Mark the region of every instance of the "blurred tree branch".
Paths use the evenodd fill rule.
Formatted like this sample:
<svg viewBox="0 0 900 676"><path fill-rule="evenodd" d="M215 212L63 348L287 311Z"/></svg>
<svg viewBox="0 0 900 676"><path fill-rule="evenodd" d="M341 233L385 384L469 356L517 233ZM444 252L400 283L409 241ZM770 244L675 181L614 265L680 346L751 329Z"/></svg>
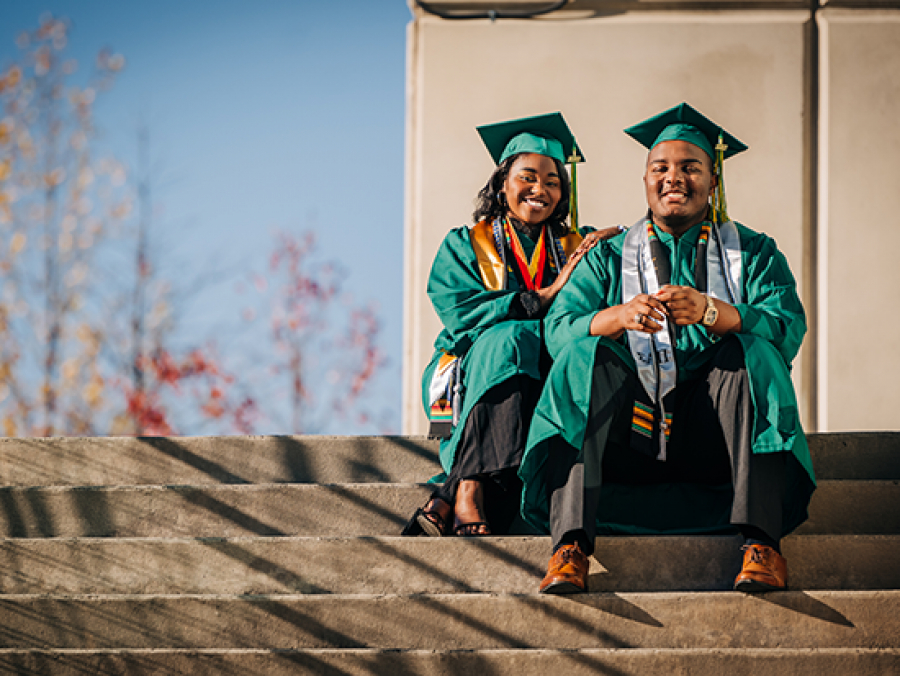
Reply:
<svg viewBox="0 0 900 676"><path fill-rule="evenodd" d="M78 65L64 56L68 40L68 23L46 15L37 30L21 34L17 42L23 56L0 77L0 102L3 112L0 134L0 223L8 248L0 253L0 265L4 278L2 304L4 316L2 370L6 378L0 385L0 400L11 399L2 421L7 434L96 433L94 411L103 406L104 384L99 359L99 328L89 319L94 309L89 301L95 291L91 268L130 211L123 166L114 160L92 156L93 106L96 96L110 87L124 64L122 56L101 50L86 85L78 87L69 82Z"/></svg>
<svg viewBox="0 0 900 676"><path fill-rule="evenodd" d="M156 252L149 128L139 129L136 179L118 159L100 153L94 114L95 99L112 88L126 62L121 55L101 50L83 84L75 84L79 64L66 56L70 25L64 20L45 14L36 30L22 33L17 41L21 58L0 74L0 419L6 436L131 434L164 435L192 432L207 422L219 433L252 433L260 418L278 421L280 432L316 432L336 418L364 425L378 417L378 406L366 400L375 377L386 363L378 344L381 326L374 307L356 305L341 291L342 274L335 264L317 262L313 235L276 234L267 273L253 275L260 305L269 306L265 345L257 346L246 367L228 370L224 363L247 363L246 355L222 358L213 340L195 339L176 349L176 308L198 291L189 289L176 293L161 272ZM246 327L257 313L253 307L245 312Z"/></svg>

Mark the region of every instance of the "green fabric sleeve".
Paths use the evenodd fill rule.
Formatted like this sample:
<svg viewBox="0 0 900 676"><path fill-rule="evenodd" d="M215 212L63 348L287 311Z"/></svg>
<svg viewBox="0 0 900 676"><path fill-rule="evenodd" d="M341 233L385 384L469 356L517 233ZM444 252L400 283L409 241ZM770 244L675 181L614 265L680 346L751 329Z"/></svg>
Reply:
<svg viewBox="0 0 900 676"><path fill-rule="evenodd" d="M807 329L804 311L796 289L796 283L786 260L770 237L741 228L742 239L750 233L750 239L744 255L744 302L735 305L742 319L741 333L764 339L776 348L786 363L790 364L798 352Z"/></svg>
<svg viewBox="0 0 900 676"><path fill-rule="evenodd" d="M589 336L591 320L598 311L608 307L609 274L604 262L610 258L606 242L600 242L582 259L573 272L568 282L557 296L544 321L547 345L551 356L555 357L571 342Z"/></svg>
<svg viewBox="0 0 900 676"><path fill-rule="evenodd" d="M499 322L509 319L510 307L516 291L493 291L487 290L481 277L467 226L451 230L445 238L435 258L428 281L427 293L444 328L434 347L459 355L465 352L484 331Z"/></svg>

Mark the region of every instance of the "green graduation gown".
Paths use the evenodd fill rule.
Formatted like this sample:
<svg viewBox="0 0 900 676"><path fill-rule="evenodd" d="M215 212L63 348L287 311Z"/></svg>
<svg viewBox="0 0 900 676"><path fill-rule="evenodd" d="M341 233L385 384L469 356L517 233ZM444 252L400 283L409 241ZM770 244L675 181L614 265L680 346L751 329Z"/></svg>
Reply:
<svg viewBox="0 0 900 676"><path fill-rule="evenodd" d="M790 451L799 464L789 480L792 504L785 506L785 524L787 533L806 519L806 506L815 484L809 451L800 422L796 398L790 376L790 365L800 346L806 330L805 316L788 263L771 238L736 223L740 235L743 303L736 305L743 322L739 335L751 384L754 415L752 447L754 453ZM527 447L519 472L523 481L522 516L540 530L548 531L548 507L543 472L550 439L558 436L575 448L582 448L590 401L591 381L598 340L612 348L630 368L636 370L625 333L619 340L589 336L590 321L597 311L622 303L621 270L625 233L598 245L585 256L545 317L546 343L554 362L531 425ZM617 522L604 521L597 524L600 533L717 532L728 526L731 491L691 485L656 487L602 486L600 517L615 512ZM679 381L687 377L707 361L714 340L702 326L679 327L675 347ZM695 286L693 270L700 224L678 239L657 229L657 235L669 250L673 285ZM668 511L663 521L638 517L630 524L621 516L658 513ZM661 495L666 505L648 508L648 503ZM679 514L673 520L672 506ZM626 505L633 499L634 509Z"/></svg>
<svg viewBox="0 0 900 676"><path fill-rule="evenodd" d="M472 228L460 227L449 232L441 245L433 263L427 286L427 293L444 327L434 343L435 352L423 374L422 385L423 404L427 413L430 407L429 385L440 358L446 352L460 357L463 402L459 421L449 439L442 440L440 447L440 460L446 474L452 468L461 434L472 407L493 387L514 376L522 374L540 381L541 325L539 320L523 320L510 318L510 305L520 290L515 273L507 272L507 289L493 290L486 287L472 243ZM526 256L530 256L536 244L521 233L519 237ZM549 265L544 285L551 284L558 274L554 266ZM438 482L444 479L440 474L431 480Z"/></svg>

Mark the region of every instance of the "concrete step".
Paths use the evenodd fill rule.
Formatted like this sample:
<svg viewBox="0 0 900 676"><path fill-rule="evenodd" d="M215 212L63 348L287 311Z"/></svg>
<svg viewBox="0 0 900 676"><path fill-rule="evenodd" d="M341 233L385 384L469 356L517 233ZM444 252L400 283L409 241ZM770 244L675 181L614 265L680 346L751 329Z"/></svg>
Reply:
<svg viewBox="0 0 900 676"><path fill-rule="evenodd" d="M521 649L423 651L405 651L370 649L282 650L247 649L243 650L0 650L0 671L6 673L66 676L138 674L190 674L194 676L246 675L289 676L305 673L357 676L369 676L373 674L451 676L462 674L490 674L494 676L545 676L549 673L564 673L568 676L671 676L675 674L726 674L732 676L820 676L827 672L844 676L882 676L900 673L900 650L843 648L829 649L611 649L596 648L579 650Z"/></svg>
<svg viewBox="0 0 900 676"><path fill-rule="evenodd" d="M828 433L808 435L808 441L817 479L900 479L900 432L853 432L849 433Z"/></svg>
<svg viewBox="0 0 900 676"><path fill-rule="evenodd" d="M412 513L427 500L432 488L422 484L357 484L272 484L191 486L0 488L0 537L25 538L68 537L230 537L257 536L396 536ZM801 526L797 534L900 534L900 481L822 480L810 505L810 520ZM515 533L533 534L523 522Z"/></svg>
<svg viewBox="0 0 900 676"><path fill-rule="evenodd" d="M550 554L549 537L509 537L481 538L305 538L301 537L148 539L9 539L0 541L0 593L7 594L413 594L474 592L532 594L543 577ZM730 590L741 563L740 538L725 536L701 537L631 537L599 538L588 582L592 591L676 591ZM881 535L792 536L783 541L792 589L821 590L900 589L900 536Z"/></svg>
<svg viewBox="0 0 900 676"><path fill-rule="evenodd" d="M0 438L0 486L176 485L281 483L424 482L438 471L437 442L421 437L254 436L231 436L227 437L139 438L121 437L91 438Z"/></svg>
<svg viewBox="0 0 900 676"><path fill-rule="evenodd" d="M438 472L437 442L420 437L363 437L270 436L260 437L102 438L0 439L0 485L11 486L167 485L285 483L422 482ZM819 479L900 480L900 432L813 434L808 439Z"/></svg>
<svg viewBox="0 0 900 676"><path fill-rule="evenodd" d="M590 594L571 597L528 595L464 594L403 596L335 595L234 596L229 595L171 596L0 596L0 648L35 648L105 649L126 648L282 649L373 648L401 650L504 649L724 649L766 648L773 649L840 648L871 649L896 648L900 637L900 591L869 592L779 592L757 597L734 593Z"/></svg>

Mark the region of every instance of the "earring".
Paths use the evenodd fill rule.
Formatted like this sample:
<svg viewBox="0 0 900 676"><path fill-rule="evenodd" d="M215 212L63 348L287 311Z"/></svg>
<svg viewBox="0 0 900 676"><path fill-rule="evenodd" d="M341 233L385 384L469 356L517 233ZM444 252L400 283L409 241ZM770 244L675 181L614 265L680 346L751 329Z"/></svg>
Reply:
<svg viewBox="0 0 900 676"><path fill-rule="evenodd" d="M506 207L507 202L506 201L506 197L504 192L499 192L497 195L497 200L499 204L503 207Z"/></svg>

